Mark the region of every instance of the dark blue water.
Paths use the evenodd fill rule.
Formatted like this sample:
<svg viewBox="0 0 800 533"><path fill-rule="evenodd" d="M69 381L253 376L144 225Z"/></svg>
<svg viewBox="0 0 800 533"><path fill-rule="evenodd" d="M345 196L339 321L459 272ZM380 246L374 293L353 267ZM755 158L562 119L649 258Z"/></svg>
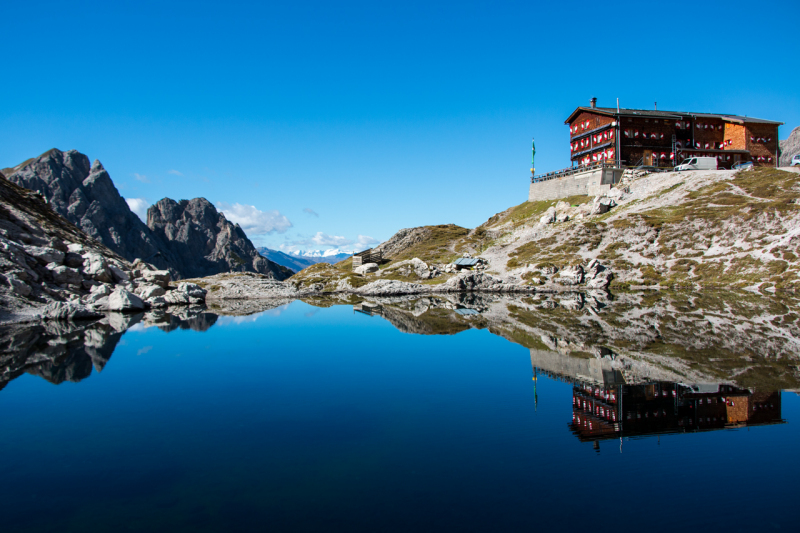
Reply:
<svg viewBox="0 0 800 533"><path fill-rule="evenodd" d="M532 381L530 350L483 330L468 330L455 335L426 336L403 333L381 318L357 314L345 305L321 309L297 302L259 315L240 318L221 317L205 332L136 327L125 332L104 369L79 382L54 385L35 375L22 375L0 391L0 527L3 531L530 531L728 530L797 530L799 399L795 393L777 392L779 415L765 424L728 429L581 440L573 424L575 387L571 383L542 376Z"/></svg>

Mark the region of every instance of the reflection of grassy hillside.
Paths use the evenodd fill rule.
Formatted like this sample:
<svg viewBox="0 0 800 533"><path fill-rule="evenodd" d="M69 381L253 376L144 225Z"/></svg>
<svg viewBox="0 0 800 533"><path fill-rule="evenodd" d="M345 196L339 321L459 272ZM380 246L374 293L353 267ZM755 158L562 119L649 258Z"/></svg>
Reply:
<svg viewBox="0 0 800 533"><path fill-rule="evenodd" d="M596 347L606 347L617 353L636 358L641 357L665 369L687 368L716 380L732 381L749 388L795 388L800 386L798 368L800 325L796 311L799 302L793 297L769 297L747 292L718 292L680 293L661 291L638 293L636 299L611 303L593 316L584 309L571 310L555 303L555 307L543 306L543 301L526 298L519 304L508 302L509 319L535 332L559 339L562 347L574 353ZM526 347L542 349L542 344L533 333L513 333L513 327L492 325L503 336Z"/></svg>
<svg viewBox="0 0 800 533"><path fill-rule="evenodd" d="M605 307L588 309L597 303L587 295L582 308L568 308L582 299L561 295L531 297L483 298L468 303L456 295L439 297L374 299L376 313L404 332L427 335L452 335L471 328L479 329L488 328L490 332L529 349L544 350L557 349L561 357L591 358L610 351L621 369L631 362L636 362L636 377L646 377L650 371L654 375L735 383L740 386L762 390L781 388L800 388L800 324L794 310L798 308L798 298L769 297L743 291L682 293L648 291L640 293L627 293L607 302ZM305 300L312 305L321 306L362 302L362 298L351 296L349 300L316 298ZM460 316L452 307L457 305L469 305L487 310L480 315Z"/></svg>

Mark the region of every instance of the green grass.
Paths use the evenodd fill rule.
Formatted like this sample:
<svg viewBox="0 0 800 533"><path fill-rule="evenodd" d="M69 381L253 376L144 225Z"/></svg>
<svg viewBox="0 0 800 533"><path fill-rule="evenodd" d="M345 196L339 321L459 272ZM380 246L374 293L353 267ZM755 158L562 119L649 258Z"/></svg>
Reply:
<svg viewBox="0 0 800 533"><path fill-rule="evenodd" d="M409 259L418 258L429 264L434 263L449 263L461 255L454 251L455 245L469 234L470 230L453 224L426 226L424 236L421 242L416 243L396 255L389 258L389 264Z"/></svg>

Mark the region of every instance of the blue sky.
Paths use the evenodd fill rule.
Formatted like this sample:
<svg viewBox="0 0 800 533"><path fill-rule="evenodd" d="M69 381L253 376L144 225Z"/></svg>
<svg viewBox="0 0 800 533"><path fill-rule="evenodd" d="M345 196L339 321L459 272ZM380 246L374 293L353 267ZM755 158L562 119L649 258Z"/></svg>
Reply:
<svg viewBox="0 0 800 533"><path fill-rule="evenodd" d="M4 35L1 45L5 77L0 87L0 167L11 166L54 147L78 150L103 163L123 196L143 207L161 199L205 197L241 223L255 244L288 250L363 247L391 236L399 228L448 222L473 228L495 213L526 200L530 162L530 139L537 137L537 171L553 170L570 164L565 117L596 95L601 106L643 107L733 113L782 121L781 139L800 123L800 69L796 68L799 2L675 2L662 4L579 2L341 2L31 2L3 4Z"/></svg>

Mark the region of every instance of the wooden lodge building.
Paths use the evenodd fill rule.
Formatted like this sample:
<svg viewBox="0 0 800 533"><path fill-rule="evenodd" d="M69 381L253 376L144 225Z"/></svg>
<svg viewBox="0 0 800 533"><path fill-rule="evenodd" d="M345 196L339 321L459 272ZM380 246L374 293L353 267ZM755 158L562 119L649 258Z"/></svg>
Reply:
<svg viewBox="0 0 800 533"><path fill-rule="evenodd" d="M653 110L606 108L596 106L596 98L591 98L591 107L578 107L565 121L570 130L570 153L573 166L582 166L604 162L619 166L675 166L688 157L704 156L717 157L719 168L728 168L740 162L752 161L757 166L777 166L779 156L778 133L779 122L734 115Z"/></svg>

